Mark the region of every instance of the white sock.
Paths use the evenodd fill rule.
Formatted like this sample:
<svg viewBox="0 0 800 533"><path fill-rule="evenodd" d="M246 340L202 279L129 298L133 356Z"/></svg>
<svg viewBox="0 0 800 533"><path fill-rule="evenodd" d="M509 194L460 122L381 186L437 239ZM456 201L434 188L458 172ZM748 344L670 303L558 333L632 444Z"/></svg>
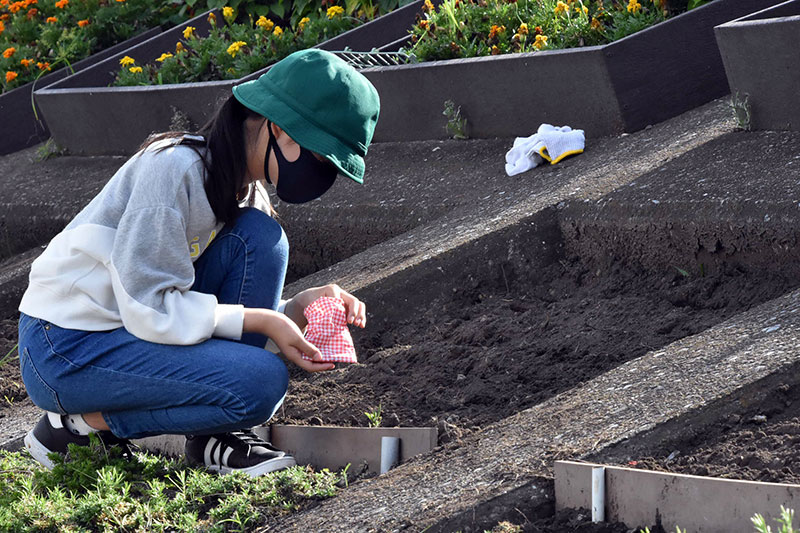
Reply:
<svg viewBox="0 0 800 533"><path fill-rule="evenodd" d="M85 420L81 414L71 414L64 417L66 427L75 434L80 435L89 435L90 433L94 433L98 431L89 425Z"/></svg>

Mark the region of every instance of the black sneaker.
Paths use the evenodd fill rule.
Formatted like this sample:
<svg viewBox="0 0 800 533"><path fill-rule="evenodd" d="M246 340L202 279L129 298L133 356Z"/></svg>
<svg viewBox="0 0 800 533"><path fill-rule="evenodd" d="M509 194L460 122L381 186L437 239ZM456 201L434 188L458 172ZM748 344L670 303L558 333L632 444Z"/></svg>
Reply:
<svg viewBox="0 0 800 533"><path fill-rule="evenodd" d="M185 454L188 462L195 465L205 465L208 469L222 473L243 472L254 477L296 465L294 458L275 448L269 443L261 439L251 431L246 430L235 432L201 436L186 436Z"/></svg>
<svg viewBox="0 0 800 533"><path fill-rule="evenodd" d="M48 469L52 469L54 465L48 454L53 453L66 454L70 443L82 446L88 446L90 441L88 436L77 434L67 428L63 416L48 411L39 421L35 427L24 438L25 447L34 458ZM115 436L109 431L98 431L97 435L103 444L108 447L113 446L120 446L124 457L130 460L133 456L130 442Z"/></svg>

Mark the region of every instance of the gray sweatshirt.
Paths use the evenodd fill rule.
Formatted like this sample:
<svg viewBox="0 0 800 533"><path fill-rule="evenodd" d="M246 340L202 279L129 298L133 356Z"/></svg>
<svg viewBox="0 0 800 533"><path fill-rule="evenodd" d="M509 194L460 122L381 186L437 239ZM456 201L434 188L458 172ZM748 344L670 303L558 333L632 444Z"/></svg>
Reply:
<svg viewBox="0 0 800 533"><path fill-rule="evenodd" d="M188 146L174 145L174 141L162 141L133 156L121 167L103 189L49 245L32 266L28 288L22 298L20 311L64 328L93 331L109 330L123 326L135 336L151 342L186 345L200 342L214 336L232 339L241 338L244 313L243 306L219 304L215 296L191 291L194 280L193 262L203 253L221 228L209 204L203 185L203 165L199 156ZM164 144L170 147L157 152Z"/></svg>

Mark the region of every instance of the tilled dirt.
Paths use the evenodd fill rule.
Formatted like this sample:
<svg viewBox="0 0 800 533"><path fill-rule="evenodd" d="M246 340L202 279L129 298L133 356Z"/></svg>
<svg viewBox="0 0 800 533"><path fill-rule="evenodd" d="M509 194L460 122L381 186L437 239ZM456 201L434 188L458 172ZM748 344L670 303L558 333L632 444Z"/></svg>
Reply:
<svg viewBox="0 0 800 533"><path fill-rule="evenodd" d="M425 309L409 309L408 319L386 326L377 323L356 338L360 364L326 373L309 375L293 369L289 393L278 421L305 424L369 425L365 412L382 411L383 425L438 425L443 442L458 437L461 432L507 417L647 352L706 329L739 312L789 291L797 283L778 274L752 273L731 267L707 276L687 276L676 269L658 274L634 270L618 264L603 273L574 260L563 260L536 272L515 272L508 266L500 279L453 279L452 297L432 301Z"/></svg>
<svg viewBox="0 0 800 533"><path fill-rule="evenodd" d="M730 413L723 419L696 432L695 436L670 446L664 444L649 457L631 458L626 466L695 475L778 483L800 483L800 418L797 414L800 403L800 391L783 385L776 388L766 403L744 409L733 406Z"/></svg>
<svg viewBox="0 0 800 533"><path fill-rule="evenodd" d="M0 413L9 408L13 407L15 403L27 397L20 375L18 354L16 348L18 331L16 318L0 320Z"/></svg>

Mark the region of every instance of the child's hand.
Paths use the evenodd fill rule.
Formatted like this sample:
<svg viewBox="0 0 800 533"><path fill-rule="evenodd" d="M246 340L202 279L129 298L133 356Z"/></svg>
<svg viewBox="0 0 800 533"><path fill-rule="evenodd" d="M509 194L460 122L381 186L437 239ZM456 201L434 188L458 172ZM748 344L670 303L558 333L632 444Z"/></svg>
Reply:
<svg viewBox="0 0 800 533"><path fill-rule="evenodd" d="M329 297L341 299L344 303L347 316L347 323L362 328L366 327L366 305L354 296L335 284L330 284L324 286L307 289L297 294L287 303L285 312L300 328L304 328L307 322L303 313L306 307L316 300L321 297Z"/></svg>
<svg viewBox="0 0 800 533"><path fill-rule="evenodd" d="M245 309L244 331L261 333L274 341L280 350L291 362L309 372L332 370L336 366L332 363L322 362L322 357L319 350L305 339L298 326L288 317L275 311L260 309ZM301 358L304 352L312 357L311 361Z"/></svg>

